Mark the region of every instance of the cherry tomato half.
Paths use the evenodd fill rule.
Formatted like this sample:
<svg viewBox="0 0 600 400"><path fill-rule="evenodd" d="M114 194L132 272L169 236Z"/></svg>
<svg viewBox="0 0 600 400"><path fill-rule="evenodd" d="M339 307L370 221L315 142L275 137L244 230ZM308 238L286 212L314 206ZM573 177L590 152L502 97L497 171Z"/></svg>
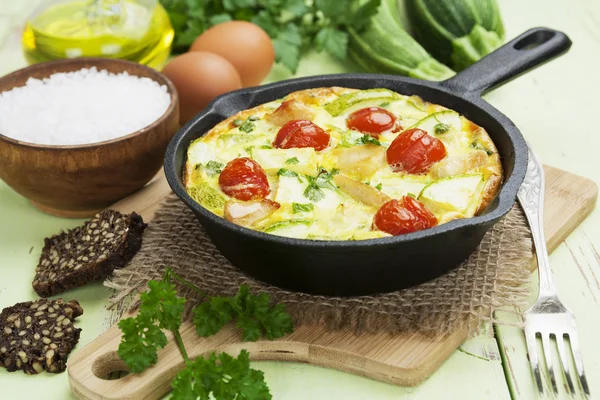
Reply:
<svg viewBox="0 0 600 400"><path fill-rule="evenodd" d="M283 149L296 148L306 148L311 147L318 151L325 149L329 145L330 135L314 123L306 120L292 120L284 124L280 129L273 143L274 147Z"/></svg>
<svg viewBox="0 0 600 400"><path fill-rule="evenodd" d="M219 177L219 184L222 191L229 196L244 201L260 199L264 199L270 192L269 183L265 172L259 164L250 158L236 158L228 163L222 171Z"/></svg>
<svg viewBox="0 0 600 400"><path fill-rule="evenodd" d="M393 127L396 121L396 118L393 114L386 110L378 107L371 107L360 109L354 112L347 118L346 123L348 128L377 137L380 133Z"/></svg>
<svg viewBox="0 0 600 400"><path fill-rule="evenodd" d="M383 204L375 215L373 224L375 228L393 235L398 235L418 231L436 226L438 222L436 217L419 201L409 196L404 196L401 200L393 199Z"/></svg>
<svg viewBox="0 0 600 400"><path fill-rule="evenodd" d="M395 172L404 171L412 174L425 173L430 169L432 165L446 157L447 153L445 146L440 140L428 134L421 129L415 128L402 132L391 144L386 152L387 161Z"/></svg>

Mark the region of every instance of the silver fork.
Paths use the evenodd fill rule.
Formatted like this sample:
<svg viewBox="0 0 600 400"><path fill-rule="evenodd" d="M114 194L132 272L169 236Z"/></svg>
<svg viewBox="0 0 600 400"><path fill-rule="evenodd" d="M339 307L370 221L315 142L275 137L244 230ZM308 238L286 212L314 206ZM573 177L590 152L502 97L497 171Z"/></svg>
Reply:
<svg viewBox="0 0 600 400"><path fill-rule="evenodd" d="M531 228L534 243L538 262L539 282L540 287L538 298L535 304L524 312L524 331L531 367L538 390L541 395L544 391L542 380L542 368L539 361L536 337L541 337L543 351L546 367L554 393L559 393L552 361L551 338L555 339L565 378L571 395L575 394L575 385L580 386L586 397L590 399L590 393L584 371L581 353L579 346L575 317L569 309L563 305L557 296L551 273L543 227L544 188L545 187L543 166L530 149L528 166L525 179L518 193L518 197ZM568 338L577 373L575 383L571 375L565 338Z"/></svg>

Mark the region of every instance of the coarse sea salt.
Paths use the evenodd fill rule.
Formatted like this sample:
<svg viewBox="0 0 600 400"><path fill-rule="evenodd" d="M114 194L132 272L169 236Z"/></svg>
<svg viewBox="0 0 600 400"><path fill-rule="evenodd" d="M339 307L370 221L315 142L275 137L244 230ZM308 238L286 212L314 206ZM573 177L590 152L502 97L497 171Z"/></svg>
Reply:
<svg viewBox="0 0 600 400"><path fill-rule="evenodd" d="M25 86L15 88L0 94L0 134L24 142L49 145L75 145L96 143L128 135L149 125L161 117L170 105L170 96L166 87L149 78L130 75L126 72L115 74L94 67L66 73L56 73L44 79L28 79Z"/></svg>

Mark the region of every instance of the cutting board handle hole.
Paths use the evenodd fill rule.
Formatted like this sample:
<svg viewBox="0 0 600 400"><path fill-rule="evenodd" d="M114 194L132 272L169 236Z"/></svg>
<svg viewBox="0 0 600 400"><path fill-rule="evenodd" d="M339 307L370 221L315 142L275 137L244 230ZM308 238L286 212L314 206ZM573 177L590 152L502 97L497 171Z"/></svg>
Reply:
<svg viewBox="0 0 600 400"><path fill-rule="evenodd" d="M120 379L129 374L129 372L124 362L119 357L116 351L112 351L97 358L92 365L92 373L97 377L104 380L115 380Z"/></svg>

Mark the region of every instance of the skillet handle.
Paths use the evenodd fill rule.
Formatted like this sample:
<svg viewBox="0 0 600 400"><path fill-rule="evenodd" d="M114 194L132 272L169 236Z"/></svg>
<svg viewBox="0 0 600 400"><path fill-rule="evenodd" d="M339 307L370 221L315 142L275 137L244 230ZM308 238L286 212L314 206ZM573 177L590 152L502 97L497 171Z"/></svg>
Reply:
<svg viewBox="0 0 600 400"><path fill-rule="evenodd" d="M451 78L440 83L457 91L472 93L480 96L504 84L526 72L537 67L554 58L563 54L568 51L572 43L568 36L562 32L542 27L538 27L529 30L488 55Z"/></svg>

